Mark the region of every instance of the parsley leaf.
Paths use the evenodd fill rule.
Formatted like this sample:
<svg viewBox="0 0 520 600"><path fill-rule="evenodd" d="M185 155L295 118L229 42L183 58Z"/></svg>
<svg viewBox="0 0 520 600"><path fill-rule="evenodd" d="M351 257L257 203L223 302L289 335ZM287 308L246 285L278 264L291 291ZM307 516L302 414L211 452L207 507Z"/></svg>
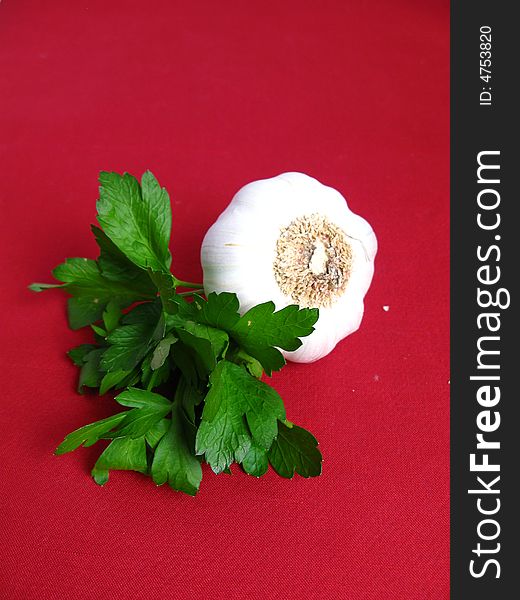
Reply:
<svg viewBox="0 0 520 600"><path fill-rule="evenodd" d="M96 349L96 346L92 344L82 344L72 349L67 352L67 354L72 361L76 366L83 366L86 357L91 351Z"/></svg>
<svg viewBox="0 0 520 600"><path fill-rule="evenodd" d="M145 436L146 442L152 451L154 450L159 442L168 430L170 425L170 420L165 418L158 422L147 432Z"/></svg>
<svg viewBox="0 0 520 600"><path fill-rule="evenodd" d="M124 470L134 470L145 473L148 469L146 447L145 441L150 438L151 444L156 444L165 432L163 417L171 411L172 403L164 397L158 394L136 388L129 388L115 398L118 402L124 406L132 407L132 410L119 413L110 417L83 427L68 435L55 452L61 454L75 449L81 445L89 446L103 438L115 438L100 456L94 467L92 474L97 483L103 485L108 479L108 473L110 469Z"/></svg>
<svg viewBox="0 0 520 600"><path fill-rule="evenodd" d="M253 443L242 461L242 467L244 468L245 472L256 477L261 477L268 469L268 460L267 453L264 449L260 448Z"/></svg>
<svg viewBox="0 0 520 600"><path fill-rule="evenodd" d="M268 302L255 306L240 317L238 300L235 294L224 292L219 294L211 293L206 300L196 295L190 308L189 316L200 323L204 323L227 332L247 354L259 361L268 375L282 368L285 361L278 347L288 351L296 350L302 343L299 338L307 336L314 330L313 326L319 318L318 309L300 308L294 304L275 312L275 303Z"/></svg>
<svg viewBox="0 0 520 600"><path fill-rule="evenodd" d="M105 371L109 371L132 370L145 355L147 350L154 330L147 323L138 323L136 324L123 326L116 329L109 335L107 339L110 344L109 348L104 352L101 362L101 368Z"/></svg>
<svg viewBox="0 0 520 600"><path fill-rule="evenodd" d="M100 271L105 278L116 281L131 281L134 288L139 290L142 286L144 293L153 292L154 287L148 277L146 271L136 265L130 260L127 257L106 234L102 229L95 225L91 225L91 230L94 235L95 239L100 251L97 261Z"/></svg>
<svg viewBox="0 0 520 600"><path fill-rule="evenodd" d="M114 398L120 404L127 407L140 408L154 408L159 410L164 407L171 408L171 404L168 399L161 395L150 391L132 387L130 387Z"/></svg>
<svg viewBox="0 0 520 600"><path fill-rule="evenodd" d="M136 439L126 438L118 438L113 440L99 457L91 473L95 481L99 485L103 485L109 480L109 470L132 470L146 474L148 468L145 438L140 437Z"/></svg>
<svg viewBox="0 0 520 600"><path fill-rule="evenodd" d="M231 331L240 318L239 312L239 302L235 293L223 292L219 294L213 292L208 295L207 301L197 295L194 296L194 300L191 306L191 316L197 321L225 331Z"/></svg>
<svg viewBox="0 0 520 600"><path fill-rule="evenodd" d="M86 354L80 372L78 384L78 392L83 394L83 387L90 387L95 388L99 386L104 374L100 369L100 363L104 350L103 348L98 348Z"/></svg>
<svg viewBox="0 0 520 600"><path fill-rule="evenodd" d="M121 412L78 429L66 436L63 442L56 449L55 454L60 455L74 450L82 445L86 447L91 446L104 437L116 427L126 416L126 412Z"/></svg>
<svg viewBox="0 0 520 600"><path fill-rule="evenodd" d="M122 306L126 306L138 300L149 299L155 295L141 291L136 291L126 280L111 280L103 276L96 261L84 258L69 258L53 270L53 276L64 283L64 289L74 297L69 302L69 321L71 328L76 329L92 323L101 318L105 306L111 301Z"/></svg>
<svg viewBox="0 0 520 600"><path fill-rule="evenodd" d="M229 342L228 336L225 332L206 325L189 321L185 323L184 328L177 328L176 330L180 340L187 346L193 349L197 354L201 360L207 373L211 373L219 359L224 356Z"/></svg>
<svg viewBox="0 0 520 600"><path fill-rule="evenodd" d="M322 458L321 454L317 447L318 443L312 434L306 430L293 424L290 427L279 421L278 426L278 436L274 441L268 453L269 461L278 474L286 478L292 478L295 472L306 478L320 475Z"/></svg>
<svg viewBox="0 0 520 600"><path fill-rule="evenodd" d="M170 353L171 347L177 340L177 338L170 334L161 340L157 345L151 356L150 364L150 368L154 371L158 369L163 366Z"/></svg>
<svg viewBox="0 0 520 600"><path fill-rule="evenodd" d="M67 300L67 311L69 326L73 329L79 329L101 319L104 308L104 304L100 304L89 298L72 297Z"/></svg>
<svg viewBox="0 0 520 600"><path fill-rule="evenodd" d="M124 281L131 285L132 289L140 295L144 297L153 298L156 294L155 284L150 280L147 272L137 266L131 261L126 256L99 227L92 225L91 228L100 249L100 255L97 261L100 270L103 276L107 279L115 281Z"/></svg>
<svg viewBox="0 0 520 600"><path fill-rule="evenodd" d="M196 454L203 454L213 470L218 473L229 467L233 461L241 462L249 451L253 443L260 448L268 450L277 434L277 419L285 419L285 412L282 400L274 389L252 376L242 367L227 361L220 361L210 377L210 389L206 397L201 421L196 438Z"/></svg>
<svg viewBox="0 0 520 600"><path fill-rule="evenodd" d="M114 300L110 300L107 305L102 315L104 325L105 329L108 333L115 329L119 325L119 321L121 317L121 311L119 305Z"/></svg>
<svg viewBox="0 0 520 600"><path fill-rule="evenodd" d="M100 196L97 204L98 220L106 234L119 249L135 264L144 269L150 268L155 271L168 271L171 261L171 256L168 248L171 226L171 208L168 194L165 189L160 187L152 173L148 171L143 174L140 185L136 178L126 173L122 176L113 172L101 172L99 179L101 185L99 190Z"/></svg>
<svg viewBox="0 0 520 600"><path fill-rule="evenodd" d="M102 395L114 387L124 387L123 382L127 383L126 382L127 378L133 372L126 370L118 370L116 371L108 372L104 374L99 384L99 394Z"/></svg>
<svg viewBox="0 0 520 600"><path fill-rule="evenodd" d="M169 413L171 409L171 405L169 402L167 406L159 407L134 409L128 412L125 418L117 429L117 436L128 437L135 439L144 435Z"/></svg>
<svg viewBox="0 0 520 600"><path fill-rule="evenodd" d="M179 412L180 408L176 403L169 429L159 442L155 450L151 470L152 478L157 485L161 485L167 482L175 490L182 491L190 495L195 495L199 487L202 477L202 470L199 460L190 451L181 422Z"/></svg>
<svg viewBox="0 0 520 600"><path fill-rule="evenodd" d="M80 296L84 299L88 298L92 300L107 301L119 297L125 300L133 301L135 294L134 290L130 289L124 284L120 282L106 279L101 273L97 264L94 260L83 258L69 258L63 263L57 266L52 272L54 277L58 280L67 284L66 289L71 295Z"/></svg>
<svg viewBox="0 0 520 600"><path fill-rule="evenodd" d="M266 302L252 308L243 315L232 328L230 334L245 351L260 362L268 375L277 370L281 369L286 362L277 347L290 351L296 350L302 343L299 338L309 335L314 330L313 326L318 319L318 309L300 308L295 305L290 305L276 312L274 302Z"/></svg>
<svg viewBox="0 0 520 600"><path fill-rule="evenodd" d="M152 392L135 388L129 388L116 397L116 401L125 406L131 406L136 407L132 410L127 412L125 419L120 423L117 432L118 436L135 438L143 436L168 414L172 408L171 402L163 396Z"/></svg>
<svg viewBox="0 0 520 600"><path fill-rule="evenodd" d="M151 343L156 336L162 337L160 306L156 303L147 303L137 307L125 316L123 324L115 329L107 336L107 340L110 345L103 355L100 364L102 370L109 372L123 370L130 371L143 359Z"/></svg>

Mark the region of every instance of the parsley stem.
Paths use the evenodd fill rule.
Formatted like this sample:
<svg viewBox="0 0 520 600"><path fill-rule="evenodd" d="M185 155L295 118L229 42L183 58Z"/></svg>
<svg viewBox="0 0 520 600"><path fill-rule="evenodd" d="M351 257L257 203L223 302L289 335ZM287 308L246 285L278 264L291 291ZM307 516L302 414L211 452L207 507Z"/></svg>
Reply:
<svg viewBox="0 0 520 600"><path fill-rule="evenodd" d="M199 288L199 289L192 290L190 291L182 292L177 295L181 296L190 296L194 294L198 294L204 292L204 290L203 288Z"/></svg>
<svg viewBox="0 0 520 600"><path fill-rule="evenodd" d="M174 277L174 285L177 289L177 287L194 288L202 288L204 284L200 283L194 283L181 280L178 279Z"/></svg>

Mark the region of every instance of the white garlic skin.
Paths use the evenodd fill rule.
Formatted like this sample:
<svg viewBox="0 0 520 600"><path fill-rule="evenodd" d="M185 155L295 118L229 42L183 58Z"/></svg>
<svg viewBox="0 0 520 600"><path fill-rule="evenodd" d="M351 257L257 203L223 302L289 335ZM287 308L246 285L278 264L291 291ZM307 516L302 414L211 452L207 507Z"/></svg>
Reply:
<svg viewBox="0 0 520 600"><path fill-rule="evenodd" d="M345 291L330 307L320 307L320 316L313 333L302 339L302 346L293 352L281 351L287 359L297 362L313 362L330 353L338 342L359 328L364 310L363 300L372 280L377 244L375 234L367 221L350 210L344 197L336 190L302 173L291 172L249 183L237 192L228 206L208 231L202 243L201 260L204 277L203 281L206 294L213 292L233 292L237 294L242 314L255 305L271 300L278 310L295 303L291 297L282 293L275 278L273 266L276 256L276 244L282 230L296 219L314 214L323 215L346 234L353 253L352 267Z"/></svg>

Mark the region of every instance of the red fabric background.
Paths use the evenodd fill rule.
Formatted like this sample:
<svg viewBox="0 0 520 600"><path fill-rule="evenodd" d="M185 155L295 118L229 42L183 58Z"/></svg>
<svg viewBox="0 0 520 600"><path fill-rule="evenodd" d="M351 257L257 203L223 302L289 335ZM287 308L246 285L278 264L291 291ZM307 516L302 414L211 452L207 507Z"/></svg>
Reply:
<svg viewBox="0 0 520 600"><path fill-rule="evenodd" d="M424 600L449 597L449 347L448 342L449 18L447 1L237 1L209 2L90 0L85 2L4 0L0 6L0 168L2 292L1 508L2 532L0 596L9 600L125 598ZM191 279L201 277L198 253L203 234L239 187L249 181L289 170L302 170L339 189L376 230L380 247L362 328L326 358L312 365L290 365L272 379L286 403L289 418L314 431L325 458L323 475L318 479L285 481L272 473L258 481L241 473L216 477L207 468L199 497L187 498L134 473L114 473L104 489L91 482L89 471L99 451L95 446L57 459L51 452L73 428L115 412L111 399L75 395L76 372L63 353L89 335L67 329L64 298L58 291L35 296L24 287L32 281L49 280L49 270L67 256L96 256L88 225L94 220L98 170L126 170L138 174L148 167L171 192L174 216L172 249L176 276Z"/></svg>

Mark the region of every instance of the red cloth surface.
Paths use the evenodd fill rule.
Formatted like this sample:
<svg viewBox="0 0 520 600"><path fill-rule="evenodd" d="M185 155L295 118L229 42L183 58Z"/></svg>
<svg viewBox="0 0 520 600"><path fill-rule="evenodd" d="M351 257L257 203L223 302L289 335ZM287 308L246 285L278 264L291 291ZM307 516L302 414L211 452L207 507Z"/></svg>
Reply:
<svg viewBox="0 0 520 600"><path fill-rule="evenodd" d="M128 598L423 600L449 597L449 14L447 1L394 0L365 2L319 1L198 2L93 0L83 2L6 0L0 6L0 166L2 292L1 507L2 534L0 597L12 600ZM110 398L75 394L76 372L64 352L90 335L67 329L64 297L58 290L36 296L25 288L32 281L50 281L49 270L68 256L97 256L88 225L94 221L98 170L126 170L137 175L150 168L171 193L174 218L172 246L174 274L189 281L200 277L199 250L204 233L240 186L250 181L297 169L339 189L374 227L380 246L362 328L321 361L310 365L291 364L271 380L285 400L289 418L315 432L325 459L321 478L284 480L272 472L258 481L242 473L214 476L207 467L198 497L186 497L135 473L114 472L104 489L95 485L88 474L100 450L97 446L57 458L52 451L68 431L118 410Z"/></svg>

